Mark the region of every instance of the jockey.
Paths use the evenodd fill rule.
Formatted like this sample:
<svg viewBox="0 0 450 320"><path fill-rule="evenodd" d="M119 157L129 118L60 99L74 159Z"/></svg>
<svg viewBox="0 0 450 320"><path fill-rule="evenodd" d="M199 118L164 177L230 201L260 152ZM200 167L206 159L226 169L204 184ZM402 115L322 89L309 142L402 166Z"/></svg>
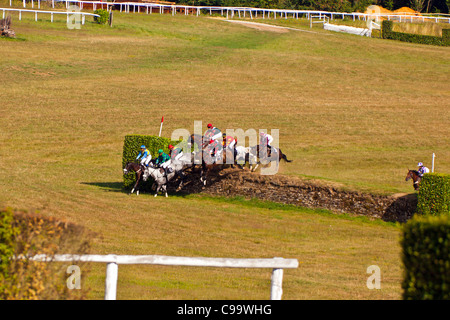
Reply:
<svg viewBox="0 0 450 320"><path fill-rule="evenodd" d="M227 149L233 150L236 143L236 140L231 136L227 136L226 133L223 133L223 139L222 144L224 148L225 149L229 148Z"/></svg>
<svg viewBox="0 0 450 320"><path fill-rule="evenodd" d="M170 159L171 160L170 156L165 153L164 152L162 149L159 149L158 152L159 156L156 159L155 164L164 169L164 171L167 177L167 169L168 165L171 163Z"/></svg>
<svg viewBox="0 0 450 320"><path fill-rule="evenodd" d="M214 127L213 126L210 122L207 126L208 129L205 134L205 137L211 140L216 140L220 138L221 136L221 132L218 128Z"/></svg>
<svg viewBox="0 0 450 320"><path fill-rule="evenodd" d="M426 173L428 173L431 171L426 167L424 166L422 162L419 162L417 166L419 167L418 172L420 177L424 177L422 176Z"/></svg>
<svg viewBox="0 0 450 320"><path fill-rule="evenodd" d="M180 148L176 148L172 145L170 145L168 146L169 150L169 154L172 161L175 160L179 160L183 155L183 153L181 149Z"/></svg>
<svg viewBox="0 0 450 320"><path fill-rule="evenodd" d="M151 160L151 155L145 145L141 145L141 150L136 159L136 160L140 160L140 164L144 166L148 167L149 164Z"/></svg>
<svg viewBox="0 0 450 320"><path fill-rule="evenodd" d="M209 156L212 158L212 162L216 162L221 156L223 151L223 147L221 143L217 140L210 139L209 144L206 149L206 152L207 150Z"/></svg>
<svg viewBox="0 0 450 320"><path fill-rule="evenodd" d="M272 148L271 144L273 141L273 137L267 133L261 132L260 135L260 145L267 147L268 154L267 152L267 154L269 158L271 154L271 150Z"/></svg>
<svg viewBox="0 0 450 320"><path fill-rule="evenodd" d="M228 159L231 159L232 157L234 164L234 159L236 155L235 144L236 146L236 139L231 136L227 136L226 133L223 133L223 139L222 144L227 156L227 163L229 163Z"/></svg>

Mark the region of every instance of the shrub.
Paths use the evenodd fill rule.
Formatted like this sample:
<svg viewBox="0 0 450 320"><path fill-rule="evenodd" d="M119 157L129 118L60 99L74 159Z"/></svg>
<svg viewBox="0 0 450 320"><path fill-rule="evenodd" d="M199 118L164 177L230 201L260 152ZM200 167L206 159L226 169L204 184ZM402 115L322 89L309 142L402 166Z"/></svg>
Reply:
<svg viewBox="0 0 450 320"><path fill-rule="evenodd" d="M92 234L80 226L51 218L42 217L38 215L8 209L0 210L0 230L2 243L6 240L7 247L2 246L1 256L2 262L7 262L0 271L0 300L73 299L83 299L87 293L86 287L81 290L70 290L67 286L67 264L56 262L38 262L29 258L35 255L44 254L51 258L56 254L85 254L89 250ZM73 262L69 265L75 264L83 270L84 276L88 270L85 263Z"/></svg>
<svg viewBox="0 0 450 320"><path fill-rule="evenodd" d="M124 141L122 163L122 168L124 168L128 162L135 162L138 155L140 151L140 146L145 145L151 154L153 158L157 158L157 150L162 149L168 154L168 145L171 144L175 146L180 141L173 141L167 138L159 137L155 136L141 135L126 135ZM130 188L135 182L135 176L134 172L124 175L124 182L123 187L126 189ZM146 183L142 183L140 190L150 190L152 182L150 179Z"/></svg>
<svg viewBox="0 0 450 320"><path fill-rule="evenodd" d="M450 216L416 216L403 226L403 232L401 241L402 253L402 259L404 270L404 275L402 284L403 292L403 299L408 300L446 300L450 299Z"/></svg>
<svg viewBox="0 0 450 320"><path fill-rule="evenodd" d="M450 46L450 29L443 29L442 31L443 37L438 37L426 35L413 34L407 33L396 32L392 31L393 25L393 21L384 20L382 23L382 37L385 39L399 40L400 41L415 43L432 45L443 46Z"/></svg>
<svg viewBox="0 0 450 320"><path fill-rule="evenodd" d="M108 11L103 9L98 9L94 11L94 14L97 14L101 17L95 17L94 15L94 21L100 24L104 24L108 23L109 19L109 15L110 15Z"/></svg>
<svg viewBox="0 0 450 320"><path fill-rule="evenodd" d="M450 175L433 173L425 174L421 182L419 192L418 199L417 212L420 214L432 214L430 215L450 214Z"/></svg>
<svg viewBox="0 0 450 320"><path fill-rule="evenodd" d="M12 210L8 208L0 211L0 293L8 289L5 286L5 284L8 280L8 275L10 263L12 258L14 254L14 238L17 231L13 227L13 214Z"/></svg>

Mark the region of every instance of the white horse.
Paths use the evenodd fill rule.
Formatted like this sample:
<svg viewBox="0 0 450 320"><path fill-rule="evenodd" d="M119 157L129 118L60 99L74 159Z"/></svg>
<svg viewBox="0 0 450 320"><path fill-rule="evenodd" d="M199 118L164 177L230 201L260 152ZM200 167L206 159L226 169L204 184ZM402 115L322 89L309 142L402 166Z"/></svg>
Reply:
<svg viewBox="0 0 450 320"><path fill-rule="evenodd" d="M259 164L257 154L254 148L239 146L238 146L234 149L236 149L236 163L242 170L246 163L249 163L249 168L251 172L255 171Z"/></svg>
<svg viewBox="0 0 450 320"><path fill-rule="evenodd" d="M183 184L184 176L183 170L193 165L193 154L184 154L180 157L175 159L171 159L167 166L167 177L164 169L158 168L153 167L153 163L150 163L150 166L145 169L143 176L143 180L146 181L150 175L155 181L152 187L152 190L156 185L156 192L154 196L156 197L159 191L164 192L166 197L168 197L167 190L167 186L168 182L174 178L175 176L179 176L181 179L180 184L177 189L177 191L180 190Z"/></svg>
<svg viewBox="0 0 450 320"><path fill-rule="evenodd" d="M151 163L150 166L146 168L145 172L144 170L143 180L146 181L150 175L154 180L154 183L152 187L152 190L156 185L156 191L154 196L156 197L157 196L159 191L161 191L165 193L165 197L168 197L167 190L167 185L170 180L175 176L176 172L174 171L171 172L166 175L164 171L164 169L159 168L155 168Z"/></svg>

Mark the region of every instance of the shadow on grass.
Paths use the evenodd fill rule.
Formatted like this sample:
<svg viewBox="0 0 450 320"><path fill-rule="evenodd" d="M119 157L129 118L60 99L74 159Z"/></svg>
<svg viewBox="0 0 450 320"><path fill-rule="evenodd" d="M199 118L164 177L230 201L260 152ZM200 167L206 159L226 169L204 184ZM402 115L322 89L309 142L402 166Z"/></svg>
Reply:
<svg viewBox="0 0 450 320"><path fill-rule="evenodd" d="M82 184L87 185L95 186L104 191L111 192L118 192L125 193L128 191L123 188L123 182L82 182Z"/></svg>

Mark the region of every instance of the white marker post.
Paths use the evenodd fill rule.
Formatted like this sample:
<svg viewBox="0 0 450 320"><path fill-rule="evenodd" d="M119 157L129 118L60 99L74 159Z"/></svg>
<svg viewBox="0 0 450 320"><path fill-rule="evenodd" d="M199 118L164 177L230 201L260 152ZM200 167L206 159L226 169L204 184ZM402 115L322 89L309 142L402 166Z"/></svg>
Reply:
<svg viewBox="0 0 450 320"><path fill-rule="evenodd" d="M432 167L431 171L433 174L434 170L435 157L435 153L433 153L432 156Z"/></svg>
<svg viewBox="0 0 450 320"><path fill-rule="evenodd" d="M161 137L161 133L164 119L164 117L162 116L160 128L159 135L159 137Z"/></svg>

